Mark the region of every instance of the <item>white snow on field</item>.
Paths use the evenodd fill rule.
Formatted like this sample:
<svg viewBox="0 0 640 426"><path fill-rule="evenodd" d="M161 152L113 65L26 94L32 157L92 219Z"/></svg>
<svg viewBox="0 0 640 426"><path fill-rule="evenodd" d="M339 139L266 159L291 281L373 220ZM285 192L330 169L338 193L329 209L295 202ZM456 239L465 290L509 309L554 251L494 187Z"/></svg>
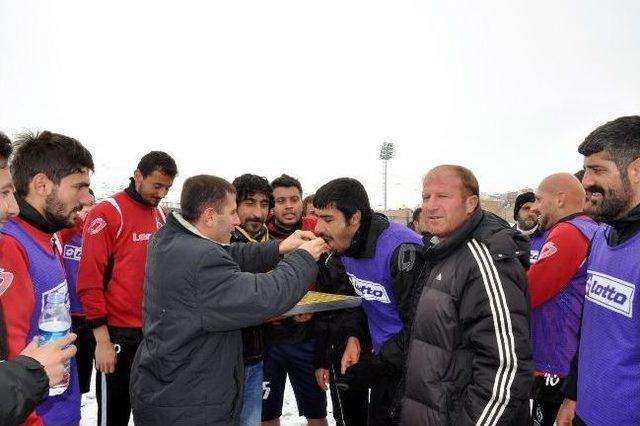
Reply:
<svg viewBox="0 0 640 426"><path fill-rule="evenodd" d="M281 419L281 426L306 426L306 418L298 416L298 413L294 394L289 382L287 380L287 385L285 393L283 412ZM95 376L92 380L91 391L83 396L82 401L82 418L79 426L97 426L97 403L95 395ZM328 407L327 406L328 415L328 421L329 425L334 426L335 422L332 415L331 399L327 391ZM132 417L128 425L134 425Z"/></svg>

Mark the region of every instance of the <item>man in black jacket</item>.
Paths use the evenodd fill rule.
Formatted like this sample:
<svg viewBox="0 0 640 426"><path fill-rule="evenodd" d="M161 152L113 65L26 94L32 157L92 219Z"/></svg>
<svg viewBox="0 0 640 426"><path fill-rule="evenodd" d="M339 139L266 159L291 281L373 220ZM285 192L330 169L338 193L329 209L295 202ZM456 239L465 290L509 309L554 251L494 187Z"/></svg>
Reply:
<svg viewBox="0 0 640 426"><path fill-rule="evenodd" d="M236 191L236 200L240 224L236 226L231 238L231 242L251 243L256 242L265 242L270 240L269 232L265 224L269 211L273 204L272 190L267 178L250 174L244 174L233 181L233 185ZM240 417L240 426L254 426L261 423L262 415L263 367L264 339L263 331L264 325L243 328L242 333L245 376L242 411Z"/></svg>
<svg viewBox="0 0 640 426"><path fill-rule="evenodd" d="M65 376L65 363L75 355L76 347L72 344L76 337L76 334L70 334L48 345L39 347L37 337L16 357L10 361L4 361L4 355L0 354L0 405L0 425L12 425L22 423L38 404L44 401L49 396L49 388L61 382ZM0 313L0 329L4 327L4 322ZM0 335L0 340L4 339Z"/></svg>
<svg viewBox="0 0 640 426"><path fill-rule="evenodd" d="M463 167L446 165L434 168L425 176L422 195L428 233L425 237L425 266L420 276L418 297L414 315L406 367L406 383L402 400L401 423L407 425L499 425L528 424L529 396L532 384L532 358L529 335L529 309L524 264L528 258L527 239L513 229L503 220L482 210L479 205L479 186L472 172Z"/></svg>
<svg viewBox="0 0 640 426"><path fill-rule="evenodd" d="M404 226L390 221L383 215L374 213L370 207L368 196L361 183L352 178L338 178L322 186L315 194L314 205L318 219L315 231L324 238L338 256L356 293L363 298L363 309L367 318L369 335L373 351L365 346L358 336L348 335L340 370L343 376L337 380L348 387L371 389L368 425L391 425L397 423L394 406L402 372L408 332L413 286L422 267L421 240L416 233Z"/></svg>
<svg viewBox="0 0 640 426"><path fill-rule="evenodd" d="M235 187L223 179L202 174L185 180L181 196L182 214L173 213L165 225L150 240L146 266L143 311L143 340L136 354L132 370L130 392L136 425L238 425L244 376L242 351L241 328L258 325L291 309L303 296L317 276L316 262L326 245L312 234L299 231L281 243L241 244L229 245L231 234L240 222L237 215ZM280 261L280 254L289 253L288 257Z"/></svg>

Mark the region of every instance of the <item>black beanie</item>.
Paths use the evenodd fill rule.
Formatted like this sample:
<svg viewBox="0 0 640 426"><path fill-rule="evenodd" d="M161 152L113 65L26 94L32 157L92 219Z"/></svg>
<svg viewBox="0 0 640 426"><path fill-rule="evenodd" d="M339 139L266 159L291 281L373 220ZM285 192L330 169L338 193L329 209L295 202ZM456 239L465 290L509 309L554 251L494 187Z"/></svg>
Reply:
<svg viewBox="0 0 640 426"><path fill-rule="evenodd" d="M535 194L532 192L524 192L526 193L519 194L516 199L515 201L514 212L514 220L518 221L517 220L517 218L519 211L523 205L529 202L533 203L534 201L535 203Z"/></svg>

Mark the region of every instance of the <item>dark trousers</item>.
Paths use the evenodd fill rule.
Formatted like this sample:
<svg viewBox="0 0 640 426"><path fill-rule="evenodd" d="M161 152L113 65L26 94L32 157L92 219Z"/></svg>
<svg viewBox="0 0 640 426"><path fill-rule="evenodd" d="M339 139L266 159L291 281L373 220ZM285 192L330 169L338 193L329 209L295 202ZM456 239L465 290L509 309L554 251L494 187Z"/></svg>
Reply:
<svg viewBox="0 0 640 426"><path fill-rule="evenodd" d="M72 317L73 330L77 337L74 343L77 349L75 357L77 367L80 391L82 393L86 393L90 391L90 386L93 369L93 362L95 350L95 341L92 330L87 327L85 317L76 317Z"/></svg>
<svg viewBox="0 0 640 426"><path fill-rule="evenodd" d="M564 397L561 391L566 379L550 375L540 377L536 377L534 382L533 397L533 402L531 416L531 424L534 426L553 426Z"/></svg>
<svg viewBox="0 0 640 426"><path fill-rule="evenodd" d="M368 417L369 421L368 426L391 426L398 425L400 420L398 410L393 410L400 384L400 378L383 377L381 381L372 388L371 387Z"/></svg>
<svg viewBox="0 0 640 426"><path fill-rule="evenodd" d="M330 381L329 385L333 408L333 415L337 426L367 426L369 390L365 389L356 389L338 390L335 381L335 373L339 373L340 363L334 362L330 371Z"/></svg>
<svg viewBox="0 0 640 426"><path fill-rule="evenodd" d="M119 345L120 351L117 355L117 360L114 373L104 374L98 371L96 375L96 396L98 404L98 417L97 422L98 426L127 426L131 413L131 406L129 394L130 374L134 358L139 345L139 340L136 344L129 339L125 340L118 339L112 332L111 337L113 343Z"/></svg>

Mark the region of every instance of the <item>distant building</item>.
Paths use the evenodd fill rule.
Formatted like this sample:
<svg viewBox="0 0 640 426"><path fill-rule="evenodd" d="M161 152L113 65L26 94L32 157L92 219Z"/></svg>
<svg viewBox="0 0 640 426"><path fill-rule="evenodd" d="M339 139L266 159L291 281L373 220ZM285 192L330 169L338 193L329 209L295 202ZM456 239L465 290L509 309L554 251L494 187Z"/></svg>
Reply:
<svg viewBox="0 0 640 426"><path fill-rule="evenodd" d="M385 214L389 219L394 221L403 225L407 225L411 221L413 210L408 208L401 208L403 209L381 211L381 213Z"/></svg>
<svg viewBox="0 0 640 426"><path fill-rule="evenodd" d="M175 211L179 213L181 212L181 207L179 202L174 202L164 201L160 203L160 207L166 212L169 213Z"/></svg>

